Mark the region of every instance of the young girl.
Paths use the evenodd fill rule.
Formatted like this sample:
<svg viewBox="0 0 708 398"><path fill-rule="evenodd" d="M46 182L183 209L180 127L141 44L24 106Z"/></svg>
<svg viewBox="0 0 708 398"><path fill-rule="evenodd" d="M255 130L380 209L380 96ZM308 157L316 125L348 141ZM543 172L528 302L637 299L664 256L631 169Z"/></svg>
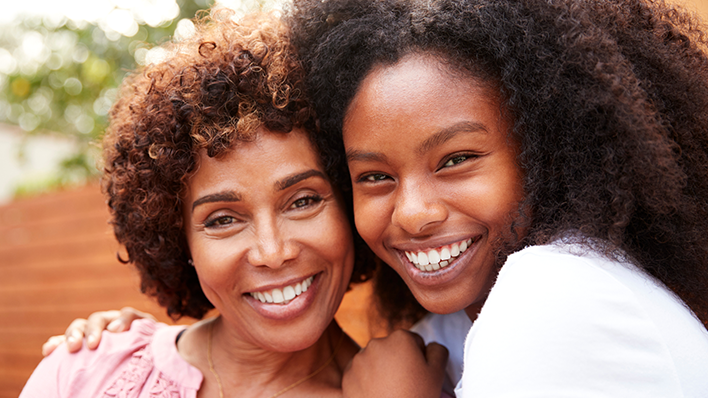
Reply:
<svg viewBox="0 0 708 398"><path fill-rule="evenodd" d="M695 18L655 0L535 0L345 1L297 0L291 18L296 44L308 70L308 81L324 131L330 131L330 146L346 152L357 230L377 255L400 274L419 302L428 310L445 314L464 308L475 323L466 340L464 373L456 394L463 397L591 396L708 397L708 141L708 63L706 41ZM433 396L429 379L419 372L428 365L414 338L398 332L385 340L373 341L354 361L342 384L346 396Z"/></svg>

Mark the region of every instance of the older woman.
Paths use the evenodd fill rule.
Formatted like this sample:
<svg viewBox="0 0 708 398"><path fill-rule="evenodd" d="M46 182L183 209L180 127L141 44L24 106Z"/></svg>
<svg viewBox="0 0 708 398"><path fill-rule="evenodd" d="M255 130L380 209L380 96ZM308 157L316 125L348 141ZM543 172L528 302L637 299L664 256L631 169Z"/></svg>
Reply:
<svg viewBox="0 0 708 398"><path fill-rule="evenodd" d="M106 335L98 351L83 350L73 355L61 347L41 362L20 396L174 396L187 397L260 396L340 396L342 372L358 348L332 319L348 286L353 269L355 281L365 279L368 269L355 267L353 235L342 201L325 166L331 164L313 139L315 120L301 85L302 75L279 20L268 16L255 16L236 23L227 11L214 11L208 20L200 22L196 36L184 42L165 46L172 54L161 63L150 66L125 81L120 96L111 113L111 123L104 141L105 175L103 180L116 236L127 250L127 261L136 265L142 275L141 289L156 298L172 317L188 316L199 318L214 307L220 315L189 327L160 325L149 319L136 322L128 333Z"/></svg>

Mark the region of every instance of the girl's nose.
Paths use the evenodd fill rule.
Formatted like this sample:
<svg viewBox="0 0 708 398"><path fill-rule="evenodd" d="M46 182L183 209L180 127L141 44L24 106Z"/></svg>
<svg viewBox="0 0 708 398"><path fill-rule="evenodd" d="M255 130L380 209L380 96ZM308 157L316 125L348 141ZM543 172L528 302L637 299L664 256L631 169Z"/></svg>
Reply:
<svg viewBox="0 0 708 398"><path fill-rule="evenodd" d="M401 183L398 188L398 191L394 205L395 207L392 213L392 224L404 230L411 235L416 235L424 232L432 226L437 225L447 219L448 215L448 210L438 192L428 184L411 182L413 183Z"/></svg>

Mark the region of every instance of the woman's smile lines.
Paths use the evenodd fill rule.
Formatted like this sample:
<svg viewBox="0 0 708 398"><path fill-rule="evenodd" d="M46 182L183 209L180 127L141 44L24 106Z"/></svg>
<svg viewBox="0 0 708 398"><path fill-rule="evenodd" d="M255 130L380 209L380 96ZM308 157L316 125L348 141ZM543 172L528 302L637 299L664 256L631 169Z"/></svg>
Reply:
<svg viewBox="0 0 708 398"><path fill-rule="evenodd" d="M266 291L254 292L248 293L253 297L263 303L288 304L294 298L307 291L315 276L312 276L299 283L293 285L287 286L282 289L277 288Z"/></svg>
<svg viewBox="0 0 708 398"><path fill-rule="evenodd" d="M447 266L456 258L473 244L473 239L471 238L466 240L437 248L424 251L419 251L415 252L407 251L404 252L409 261L415 265L415 267L422 271L434 271Z"/></svg>

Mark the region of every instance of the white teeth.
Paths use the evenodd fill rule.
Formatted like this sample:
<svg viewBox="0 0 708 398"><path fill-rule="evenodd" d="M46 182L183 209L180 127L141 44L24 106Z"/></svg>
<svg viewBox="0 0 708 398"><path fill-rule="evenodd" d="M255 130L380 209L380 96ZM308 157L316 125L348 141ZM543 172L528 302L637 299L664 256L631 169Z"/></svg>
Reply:
<svg viewBox="0 0 708 398"><path fill-rule="evenodd" d="M283 289L283 295L285 299L286 300L290 300L296 297L295 290L293 287L289 286L288 286Z"/></svg>
<svg viewBox="0 0 708 398"><path fill-rule="evenodd" d="M439 253L435 250L431 250L427 253L429 261L432 264L436 264L440 262L441 257Z"/></svg>
<svg viewBox="0 0 708 398"><path fill-rule="evenodd" d="M459 247L457 243L456 243L451 246L451 255L452 257L456 257L459 256L460 252Z"/></svg>
<svg viewBox="0 0 708 398"><path fill-rule="evenodd" d="M250 295L263 303L287 304L293 299L306 291L312 283L315 277L313 276L291 286L287 286L282 289L276 288L269 291L257 292L251 292Z"/></svg>
<svg viewBox="0 0 708 398"><path fill-rule="evenodd" d="M283 294L283 293L279 288L278 290L277 288L272 290L271 294L273 298L273 302L277 304L281 303L285 300Z"/></svg>
<svg viewBox="0 0 708 398"><path fill-rule="evenodd" d="M467 248L467 242L465 241L460 243L460 247L459 249L461 253L465 251Z"/></svg>
<svg viewBox="0 0 708 398"><path fill-rule="evenodd" d="M438 270L447 266L457 257L465 251L472 245L473 239L471 238L464 241L445 246L438 250L432 249L425 252L412 252L406 251L404 252L409 261L415 265L420 271L431 271Z"/></svg>

